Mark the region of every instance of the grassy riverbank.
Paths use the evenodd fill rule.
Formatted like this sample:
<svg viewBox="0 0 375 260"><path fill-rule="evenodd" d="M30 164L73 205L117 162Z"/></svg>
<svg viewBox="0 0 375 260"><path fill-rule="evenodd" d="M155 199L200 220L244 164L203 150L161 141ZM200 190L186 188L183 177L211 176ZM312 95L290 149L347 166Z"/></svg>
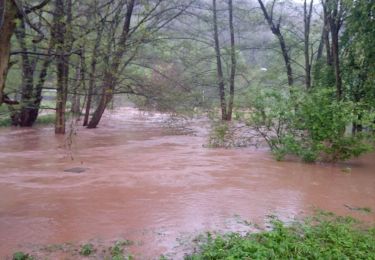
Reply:
<svg viewBox="0 0 375 260"><path fill-rule="evenodd" d="M287 225L276 219L272 221L273 229L269 231L248 234L244 236L236 233L215 236L208 234L203 242L199 246L196 253L185 258L190 260L207 259L375 259L375 226L369 226L359 222L352 218L348 217L338 217L328 213L320 213L320 214L302 221Z"/></svg>

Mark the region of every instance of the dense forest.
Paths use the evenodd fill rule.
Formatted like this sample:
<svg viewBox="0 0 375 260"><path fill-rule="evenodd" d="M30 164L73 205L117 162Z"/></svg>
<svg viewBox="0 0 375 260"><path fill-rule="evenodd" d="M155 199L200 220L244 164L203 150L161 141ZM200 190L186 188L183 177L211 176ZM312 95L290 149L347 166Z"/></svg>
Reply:
<svg viewBox="0 0 375 260"><path fill-rule="evenodd" d="M220 122L216 126L218 132L228 131L228 121L243 121L264 139L278 160L291 153L307 161L325 160L334 161L347 159L370 150L372 146L375 107L375 2L371 0L306 0L302 1L282 0L211 0L168 1L158 0L38 0L1 0L0 5L0 107L2 124L29 128L44 117L54 118L55 134L65 134L68 118L80 118L79 123L90 128L97 128L105 110L113 107L116 99L132 103L142 108L186 114L211 111Z"/></svg>

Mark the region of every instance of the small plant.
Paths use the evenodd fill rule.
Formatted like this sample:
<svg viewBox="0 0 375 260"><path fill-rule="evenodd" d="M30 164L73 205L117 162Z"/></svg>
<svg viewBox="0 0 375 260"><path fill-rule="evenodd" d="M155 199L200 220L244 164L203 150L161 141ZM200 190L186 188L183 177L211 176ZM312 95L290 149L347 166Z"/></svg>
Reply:
<svg viewBox="0 0 375 260"><path fill-rule="evenodd" d="M80 252L80 254L84 256L88 256L93 253L94 249L93 245L89 243L90 244L86 244L82 245Z"/></svg>
<svg viewBox="0 0 375 260"><path fill-rule="evenodd" d="M133 256L131 255L125 255L124 252L124 246L129 246L133 244L133 242L129 240L120 240L116 241L114 246L111 248L110 253L111 251L112 260L129 260L133 259Z"/></svg>
<svg viewBox="0 0 375 260"><path fill-rule="evenodd" d="M26 253L19 251L21 252L15 252L13 255L12 260L34 260L35 258Z"/></svg>
<svg viewBox="0 0 375 260"><path fill-rule="evenodd" d="M208 146L212 148L225 147L231 147L233 142L232 137L232 132L227 122L223 122L219 121L221 122L214 122L211 131L208 142Z"/></svg>
<svg viewBox="0 0 375 260"><path fill-rule="evenodd" d="M115 244L112 248L111 251L111 255L114 257L122 256L123 252L123 250L122 246L116 243Z"/></svg>

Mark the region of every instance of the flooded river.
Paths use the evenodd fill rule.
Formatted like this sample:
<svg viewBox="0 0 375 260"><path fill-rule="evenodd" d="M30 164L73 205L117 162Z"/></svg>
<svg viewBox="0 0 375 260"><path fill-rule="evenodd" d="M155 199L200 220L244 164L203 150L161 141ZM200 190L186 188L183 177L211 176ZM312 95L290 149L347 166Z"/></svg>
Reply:
<svg viewBox="0 0 375 260"><path fill-rule="evenodd" d="M345 164L329 165L274 161L265 149L246 148L240 149L209 149L201 146L207 142L205 131L200 125L207 123L196 121L192 127L197 133L186 135L176 135L168 128L162 127L165 116L158 114L145 114L129 107L107 114L99 128L90 130L78 127L72 137L72 143L62 136L55 136L52 127L40 127L32 129L0 129L0 259L5 259L17 250L33 251L45 245L68 243L79 244L90 241L106 244L120 238L135 241L131 249L141 259L157 258L161 253L183 252L183 244L204 231L213 230L229 231L242 228L240 218L263 225L266 215L274 214L286 220L309 213L314 207L340 214L352 215L365 221L375 222L375 214L352 210L357 207L368 207L375 210L375 155L371 154ZM51 259L74 259L68 256L52 256ZM344 172L343 167L352 169ZM176 253L175 258L181 257Z"/></svg>

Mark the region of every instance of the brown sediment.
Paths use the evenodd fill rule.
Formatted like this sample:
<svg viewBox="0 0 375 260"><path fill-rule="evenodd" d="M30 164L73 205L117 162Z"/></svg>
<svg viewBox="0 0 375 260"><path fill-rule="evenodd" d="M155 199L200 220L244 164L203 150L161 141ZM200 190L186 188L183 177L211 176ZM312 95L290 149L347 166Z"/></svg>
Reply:
<svg viewBox="0 0 375 260"><path fill-rule="evenodd" d="M124 238L136 241L133 250L148 259L164 252L173 251L173 247L178 245L176 238L211 230L235 230L237 226L234 215L253 222L263 223L266 215L275 214L285 219L309 213L313 207L341 214L348 214L365 221L375 222L375 214L351 210L345 204L355 208L368 207L375 210L375 155L371 154L345 164L305 164L297 162L276 162L266 150L249 148L237 149L209 149L202 146L206 141L206 134L199 132L195 135L170 135L162 125L165 115L159 114L143 114L136 109L126 108L108 114L98 129L77 128L77 134L72 135L73 145L67 150L67 142L64 137L55 136L52 128L18 129L2 129L0 133L0 259L17 250L32 249L34 245L44 245L70 242L79 243L93 239L107 243L117 238ZM85 169L79 172L69 172L68 169ZM350 172L342 171L348 167L352 168ZM194 123L197 127L202 122L198 120Z"/></svg>

